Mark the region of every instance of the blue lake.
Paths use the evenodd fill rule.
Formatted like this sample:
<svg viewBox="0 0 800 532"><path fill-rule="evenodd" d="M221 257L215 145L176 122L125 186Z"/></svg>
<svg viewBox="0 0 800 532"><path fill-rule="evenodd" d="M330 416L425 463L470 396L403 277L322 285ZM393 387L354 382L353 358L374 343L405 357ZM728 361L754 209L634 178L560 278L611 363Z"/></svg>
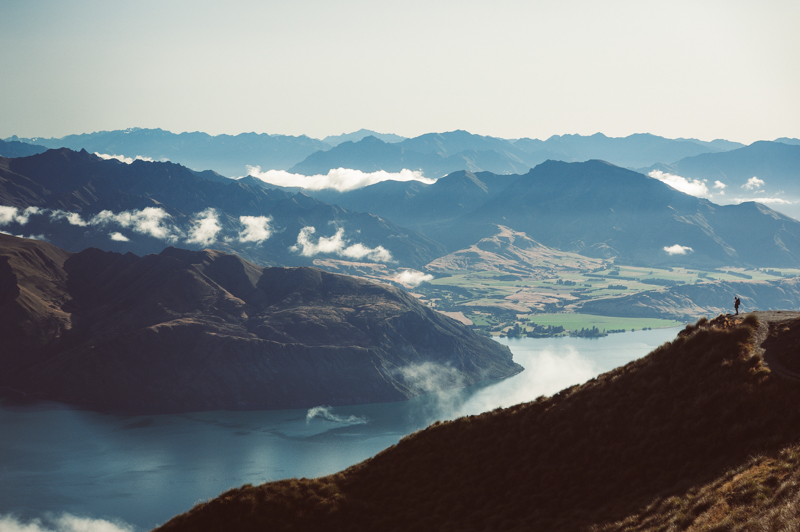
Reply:
<svg viewBox="0 0 800 532"><path fill-rule="evenodd" d="M316 477L345 469L398 442L404 436L435 421L481 412L546 396L641 357L664 342L674 339L678 328L612 334L601 339L500 339L527 370L511 378L484 386L431 394L405 402L304 410L230 412L222 411L157 416L119 416L67 409L57 403L28 408L0 406L0 531L22 524L35 525L30 531L100 530L147 530L232 487L292 477ZM114 521L118 526L109 527L95 519Z"/></svg>

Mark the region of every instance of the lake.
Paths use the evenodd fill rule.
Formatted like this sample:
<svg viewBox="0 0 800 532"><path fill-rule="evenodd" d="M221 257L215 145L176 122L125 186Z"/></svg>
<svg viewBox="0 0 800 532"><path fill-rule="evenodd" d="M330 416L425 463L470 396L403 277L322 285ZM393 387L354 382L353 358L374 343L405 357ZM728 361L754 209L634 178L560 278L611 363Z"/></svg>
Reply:
<svg viewBox="0 0 800 532"><path fill-rule="evenodd" d="M224 411L152 416L117 416L70 409L54 403L32 407L0 406L0 532L17 529L23 523L32 527L25 532L147 530L192 507L196 502L212 498L232 487L292 477L316 477L345 469L398 442L404 436L435 421L491 410L499 406L508 406L554 393L638 358L677 335L678 328L612 334L605 338L500 339L527 370L511 378L471 388L435 393L404 402L303 410L228 412Z"/></svg>

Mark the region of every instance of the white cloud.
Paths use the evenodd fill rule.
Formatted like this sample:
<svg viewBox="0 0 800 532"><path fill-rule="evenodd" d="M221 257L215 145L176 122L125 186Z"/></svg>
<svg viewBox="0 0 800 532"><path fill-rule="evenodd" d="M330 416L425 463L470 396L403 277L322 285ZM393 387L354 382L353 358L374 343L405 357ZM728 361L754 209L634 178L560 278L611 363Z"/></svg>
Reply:
<svg viewBox="0 0 800 532"><path fill-rule="evenodd" d="M430 281L434 278L433 275L410 269L406 269L396 274L392 279L394 281L406 286L415 287L424 282Z"/></svg>
<svg viewBox="0 0 800 532"><path fill-rule="evenodd" d="M142 160L144 161L153 162L153 158L138 155L133 158L122 156L124 155L117 155L103 154L96 152L94 152L95 155L103 159L108 160L114 159L127 164L132 164L136 160Z"/></svg>
<svg viewBox="0 0 800 532"><path fill-rule="evenodd" d="M404 169L397 173L382 171L367 173L357 170L341 168L331 170L325 175L319 175L307 176L299 174L294 174L280 170L270 170L263 173L259 167L247 166L249 175L271 184L284 187L299 187L311 190L334 189L341 192L359 189L380 182L389 180L402 181L410 181L415 180L427 184L432 184L436 180L423 177L421 172Z"/></svg>
<svg viewBox="0 0 800 532"><path fill-rule="evenodd" d="M17 223L24 226L28 221L31 215L39 214L42 210L37 207L28 207L21 211L18 208L10 206L0 206L0 226L7 225L11 223Z"/></svg>
<svg viewBox="0 0 800 532"><path fill-rule="evenodd" d="M314 227L303 227L298 235L296 244L291 247L290 251L299 252L302 256L310 257L321 253L328 254L334 254L353 259L367 259L376 262L389 262L393 260L390 252L382 246L371 248L359 243L348 246L344 236L344 229L340 227L332 237L320 237L315 244L310 237L317 231Z"/></svg>
<svg viewBox="0 0 800 532"><path fill-rule="evenodd" d="M676 244L672 246L666 246L662 249L670 255L684 255L693 252L692 248L687 246L683 246Z"/></svg>
<svg viewBox="0 0 800 532"><path fill-rule="evenodd" d="M781 198L773 197L761 197L757 198L739 198L733 199L734 203L738 204L746 202L756 202L764 204L776 204L785 205L794 204L795 202Z"/></svg>
<svg viewBox="0 0 800 532"><path fill-rule="evenodd" d="M352 415L345 417L334 414L331 407L327 406L319 406L311 408L307 411L306 420L306 424L308 424L315 418L319 418L329 422L348 425L361 424L366 424L367 420L365 417Z"/></svg>
<svg viewBox="0 0 800 532"><path fill-rule="evenodd" d="M648 175L684 193L697 197L708 197L711 196L704 180L692 179L672 174L667 173L657 170L653 170Z"/></svg>
<svg viewBox="0 0 800 532"><path fill-rule="evenodd" d="M120 522L113 522L101 519L84 518L65 513L60 516L48 516L43 519L35 519L24 521L12 515L0 515L0 531L5 532L134 532L134 527L126 523Z"/></svg>
<svg viewBox="0 0 800 532"><path fill-rule="evenodd" d="M209 208L196 214L186 240L187 243L196 243L205 246L209 245L216 241L216 237L222 228L219 222L216 212L213 208Z"/></svg>
<svg viewBox="0 0 800 532"><path fill-rule="evenodd" d="M69 212L64 211L60 210L55 210L51 212L50 217L52 221L57 221L63 219L67 220L70 225L84 227L88 225L88 223L82 219L79 213Z"/></svg>
<svg viewBox="0 0 800 532"><path fill-rule="evenodd" d="M269 223L272 221L272 217L264 216L240 216L239 220L246 228L238 234L238 238L240 242L252 242L259 243L269 239L272 233Z"/></svg>
<svg viewBox="0 0 800 532"><path fill-rule="evenodd" d="M753 176L743 185L740 187L747 190L751 190L759 188L765 184L765 182L757 177Z"/></svg>
<svg viewBox="0 0 800 532"><path fill-rule="evenodd" d="M107 210L102 211L93 217L89 222L90 225L98 225L102 226L114 223L126 228L131 228L133 231L171 242L177 241L179 235L176 229L166 222L172 217L163 208L152 207L148 207L139 211L124 211L116 214L111 211Z"/></svg>
<svg viewBox="0 0 800 532"><path fill-rule="evenodd" d="M114 241L126 242L130 241L130 239L119 232L110 232L109 235L110 239Z"/></svg>
<svg viewBox="0 0 800 532"><path fill-rule="evenodd" d="M727 188L727 185L718 180L717 179L714 183L713 188L718 189L718 191L720 195L724 195L725 194L724 189Z"/></svg>

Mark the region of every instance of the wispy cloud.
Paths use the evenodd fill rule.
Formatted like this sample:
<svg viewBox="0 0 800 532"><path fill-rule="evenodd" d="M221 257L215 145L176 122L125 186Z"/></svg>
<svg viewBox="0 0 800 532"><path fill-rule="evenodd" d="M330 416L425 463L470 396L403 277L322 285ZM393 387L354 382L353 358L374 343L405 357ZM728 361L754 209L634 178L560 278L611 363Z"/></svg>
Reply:
<svg viewBox="0 0 800 532"><path fill-rule="evenodd" d="M248 242L260 243L270 238L272 232L270 226L272 220L272 216L240 216L239 221L246 228L238 234L238 240L243 243Z"/></svg>
<svg viewBox="0 0 800 532"><path fill-rule="evenodd" d="M42 209L35 207L28 207L23 210L10 206L0 206L0 226L16 223L20 225L25 225L31 216L42 212Z"/></svg>
<svg viewBox="0 0 800 532"><path fill-rule="evenodd" d="M676 244L671 246L665 246L663 249L667 254L672 255L684 255L693 252L693 248Z"/></svg>
<svg viewBox="0 0 800 532"><path fill-rule="evenodd" d="M151 162L155 161L150 157L138 155L133 158L127 157L120 155L103 154L96 152L94 152L95 155L103 159L108 160L114 159L127 164L131 164L137 160L141 160Z"/></svg>
<svg viewBox="0 0 800 532"><path fill-rule="evenodd" d="M740 187L746 190L753 190L759 188L765 184L765 182L757 177L753 176L744 184Z"/></svg>
<svg viewBox="0 0 800 532"><path fill-rule="evenodd" d="M392 280L405 286L416 287L425 282L433 280L433 275L428 274L412 269L407 269L397 273L392 279Z"/></svg>
<svg viewBox="0 0 800 532"><path fill-rule="evenodd" d="M320 254L333 254L352 259L366 259L375 262L389 262L393 260L390 252L382 246L370 248L360 243L348 245L348 241L344 237L344 229L339 227L332 237L321 237L314 243L311 236L316 233L315 227L307 226L302 229L298 235L296 244L289 249L299 253L303 256L310 257Z"/></svg>
<svg viewBox="0 0 800 532"><path fill-rule="evenodd" d="M359 170L340 168L331 170L325 175L319 175L307 176L299 174L294 174L280 170L270 170L263 173L259 167L247 166L248 174L265 182L282 187L299 187L311 190L333 189L342 192L358 189L387 180L402 181L418 181L428 184L435 183L434 179L425 178L421 172L404 169L396 173L381 171L366 173Z"/></svg>
<svg viewBox="0 0 800 532"><path fill-rule="evenodd" d="M677 175L667 173L657 170L653 170L648 175L653 178L657 179L661 181L675 189L687 194L697 197L709 197L710 193L705 181L696 179L687 178Z"/></svg>
<svg viewBox="0 0 800 532"><path fill-rule="evenodd" d="M723 195L725 194L724 189L728 187L727 186L726 184L718 180L717 179L714 183L713 188L718 190L719 195Z"/></svg>
<svg viewBox="0 0 800 532"><path fill-rule="evenodd" d="M216 241L217 236L222 229L216 212L213 208L209 208L196 214L192 221L188 234L187 243L196 243L206 247Z"/></svg>
<svg viewBox="0 0 800 532"><path fill-rule="evenodd" d="M348 416L341 416L334 414L330 406L319 406L311 408L307 411L306 422L308 425L312 419L317 418L334 423L350 425L367 423L367 419L363 417L354 415Z"/></svg>
<svg viewBox="0 0 800 532"><path fill-rule="evenodd" d="M119 521L114 522L102 519L95 519L75 516L65 513L59 516L49 515L42 519L37 518L26 521L12 515L0 515L0 531L5 532L134 532L134 527L126 523Z"/></svg>

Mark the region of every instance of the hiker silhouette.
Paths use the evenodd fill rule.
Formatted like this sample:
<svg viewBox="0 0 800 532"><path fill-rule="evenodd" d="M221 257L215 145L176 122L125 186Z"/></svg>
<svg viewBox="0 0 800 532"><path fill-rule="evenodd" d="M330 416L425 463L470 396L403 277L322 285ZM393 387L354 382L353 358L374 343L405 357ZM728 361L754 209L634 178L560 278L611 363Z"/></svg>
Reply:
<svg viewBox="0 0 800 532"><path fill-rule="evenodd" d="M736 297L735 295L734 308L735 306L736 315L738 315L739 307L741 302L737 295Z"/></svg>

